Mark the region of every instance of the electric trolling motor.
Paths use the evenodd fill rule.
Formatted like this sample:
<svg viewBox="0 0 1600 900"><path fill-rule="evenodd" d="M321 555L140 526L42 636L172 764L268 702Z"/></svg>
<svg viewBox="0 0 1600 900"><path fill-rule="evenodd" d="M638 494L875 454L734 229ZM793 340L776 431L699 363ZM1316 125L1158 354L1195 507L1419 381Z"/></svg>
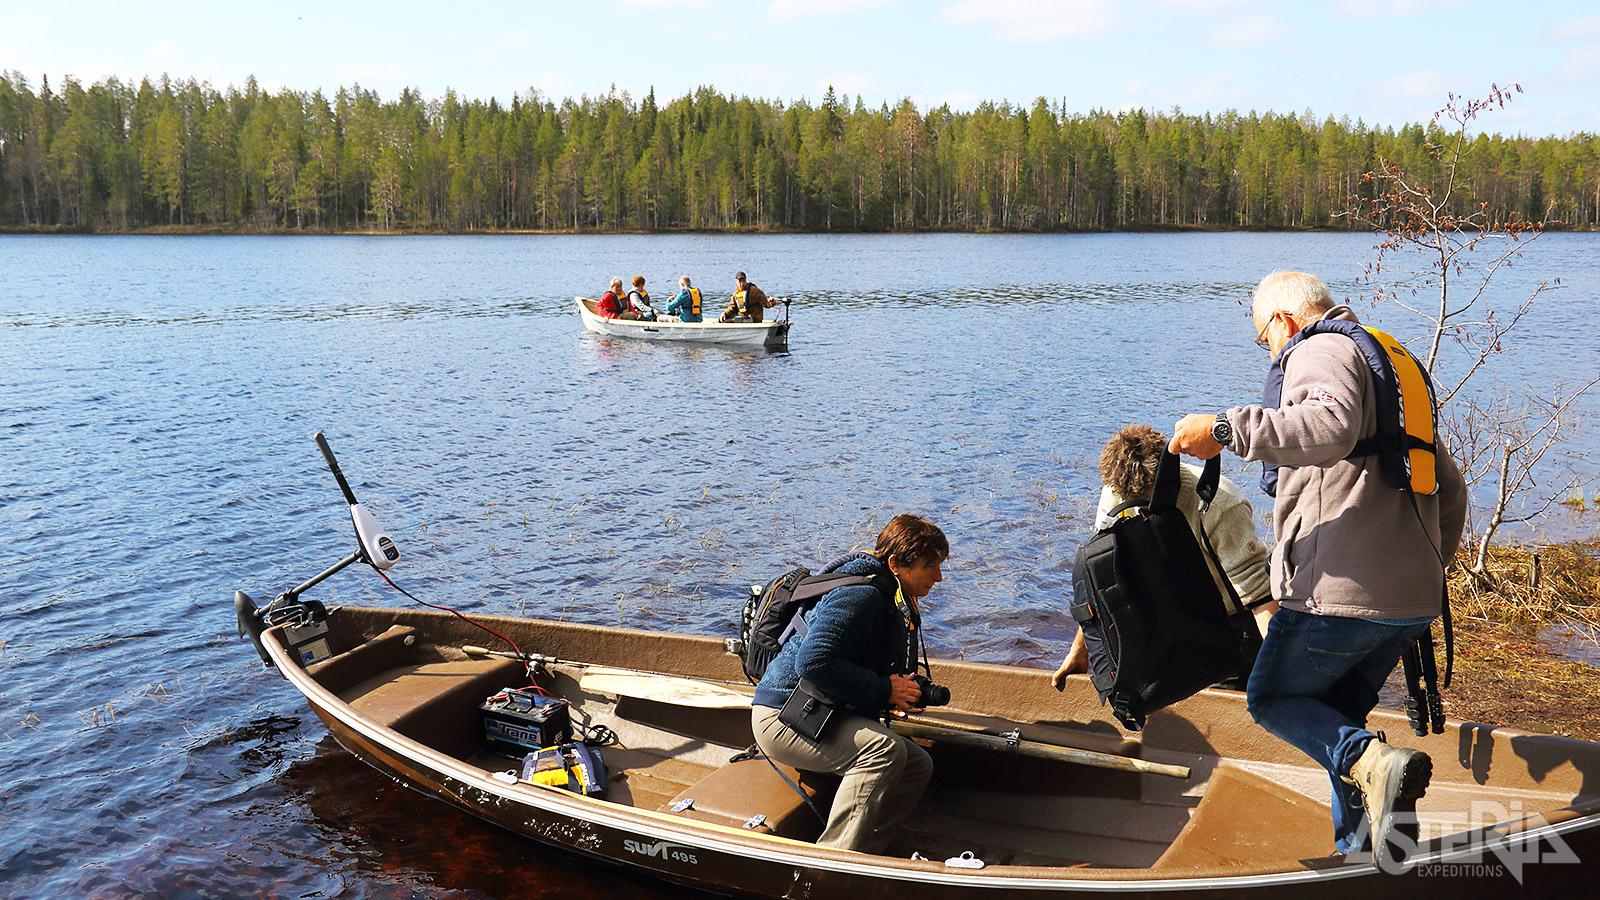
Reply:
<svg viewBox="0 0 1600 900"><path fill-rule="evenodd" d="M399 552L394 542L356 498L323 433L317 432L314 439L347 501L357 540L356 550L332 566L296 587L282 593L264 608L257 608L251 598L242 591L236 591L234 602L240 637L249 636L266 667L274 665L261 643L261 635L267 629L281 624L293 629L311 629L320 625L328 611L320 601L299 599L301 594L354 563L363 562L382 570L389 569L399 559ZM313 658L318 653L317 641L307 640L303 652ZM320 651L325 655L325 641Z"/></svg>

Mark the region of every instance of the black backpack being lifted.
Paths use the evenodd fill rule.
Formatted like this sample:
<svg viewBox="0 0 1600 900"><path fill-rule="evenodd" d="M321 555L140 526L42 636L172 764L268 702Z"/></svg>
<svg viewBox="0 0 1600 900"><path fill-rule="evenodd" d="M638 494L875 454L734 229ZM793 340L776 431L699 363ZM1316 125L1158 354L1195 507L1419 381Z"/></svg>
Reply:
<svg viewBox="0 0 1600 900"><path fill-rule="evenodd" d="M1231 604L1224 600L1195 535L1176 503L1180 485L1179 458L1163 449L1152 498L1147 505L1131 500L1112 509L1115 521L1080 547L1075 560L1072 613L1083 631L1090 659L1092 684L1127 729L1140 730L1149 712L1184 699L1211 685L1248 673L1260 640L1254 621L1223 576ZM1209 459L1196 488L1204 512L1214 497L1220 477L1220 461ZM1217 559L1201 527L1199 535L1212 559Z"/></svg>
<svg viewBox="0 0 1600 900"><path fill-rule="evenodd" d="M792 637L804 637L806 630L803 614L823 595L839 587L872 584L878 580L872 576L835 572L813 575L807 568L796 568L773 579L765 585L752 585L741 616L742 661L745 674L752 683L758 682L784 643ZM887 596L893 597L892 586Z"/></svg>

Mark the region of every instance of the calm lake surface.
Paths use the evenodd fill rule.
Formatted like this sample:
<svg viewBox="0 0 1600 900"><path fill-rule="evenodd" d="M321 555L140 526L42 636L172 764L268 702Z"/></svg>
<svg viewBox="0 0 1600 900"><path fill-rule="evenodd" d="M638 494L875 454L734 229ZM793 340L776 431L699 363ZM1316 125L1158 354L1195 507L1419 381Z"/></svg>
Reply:
<svg viewBox="0 0 1600 900"><path fill-rule="evenodd" d="M944 526L954 551L931 601L929 647L933 655L1053 668L1074 632L1067 613L1072 554L1090 527L1099 445L1119 425L1221 410L1259 397L1265 363L1240 300L1266 271L1294 267L1323 274L1338 296L1356 296L1373 239L1361 234L1057 236L0 237L0 808L0 895L24 897L665 897L668 889L526 844L396 786L337 748L299 697L234 634L232 591L242 589L263 603L343 557L353 545L345 506L310 437L325 431L358 495L398 539L403 561L389 574L419 598L472 610L729 636L746 584L869 542L892 513L916 510ZM771 294L792 296L795 325L788 353L654 346L584 334L571 296L597 294L611 275L645 274L660 296L683 273L723 303L740 268ZM1565 287L1540 299L1499 376L1510 383L1587 379L1599 371L1600 235L1545 235L1500 284L1507 303L1537 277L1561 277ZM307 595L332 603L403 605L409 601L352 567ZM1600 516L1557 506L1535 536L1594 538ZM1587 398L1590 419L1559 460L1593 475L1597 397ZM1410 313L1355 300L1358 313L1403 337L1422 332ZM1255 498L1255 474L1233 460L1227 470Z"/></svg>

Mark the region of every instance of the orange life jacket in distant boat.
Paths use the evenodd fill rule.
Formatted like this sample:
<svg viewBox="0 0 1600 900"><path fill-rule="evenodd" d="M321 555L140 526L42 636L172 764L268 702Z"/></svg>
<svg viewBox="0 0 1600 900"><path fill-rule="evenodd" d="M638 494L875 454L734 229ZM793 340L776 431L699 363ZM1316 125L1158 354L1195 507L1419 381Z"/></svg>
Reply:
<svg viewBox="0 0 1600 900"><path fill-rule="evenodd" d="M701 316L702 312L701 308L702 302L701 292L697 288L689 287L690 299L690 313L696 317Z"/></svg>

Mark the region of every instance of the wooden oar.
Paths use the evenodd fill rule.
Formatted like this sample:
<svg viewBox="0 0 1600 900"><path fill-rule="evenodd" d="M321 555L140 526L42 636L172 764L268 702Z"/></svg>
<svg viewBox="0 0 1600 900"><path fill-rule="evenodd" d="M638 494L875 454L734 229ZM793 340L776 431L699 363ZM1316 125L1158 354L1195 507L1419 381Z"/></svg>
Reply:
<svg viewBox="0 0 1600 900"><path fill-rule="evenodd" d="M1156 763L1128 757L997 735L965 731L920 720L914 722L891 720L890 727L907 736L1095 767L1188 779L1192 773L1188 767ZM698 708L728 709L747 708L751 703L750 695L723 684L704 680L580 663L588 669L580 680L580 687L587 690Z"/></svg>
<svg viewBox="0 0 1600 900"><path fill-rule="evenodd" d="M891 719L889 725L892 729L909 737L1046 759L1061 761L1095 767L1188 779L1192 773L1189 767L1149 762L1139 759L986 733L972 732L921 722L910 722Z"/></svg>

